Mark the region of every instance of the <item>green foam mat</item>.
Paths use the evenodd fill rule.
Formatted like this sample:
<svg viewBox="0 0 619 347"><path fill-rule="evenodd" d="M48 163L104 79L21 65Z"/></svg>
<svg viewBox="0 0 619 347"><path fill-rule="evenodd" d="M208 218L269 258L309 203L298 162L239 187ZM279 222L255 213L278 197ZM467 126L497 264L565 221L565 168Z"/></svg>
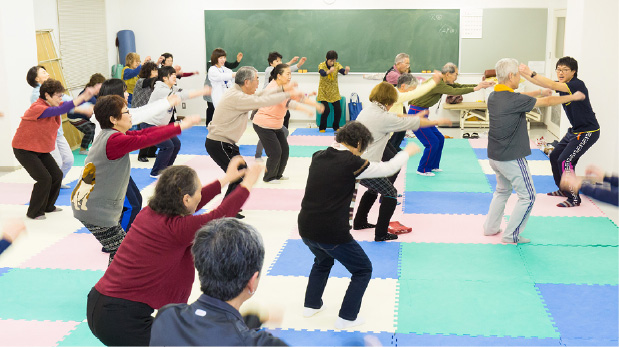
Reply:
<svg viewBox="0 0 619 347"><path fill-rule="evenodd" d="M459 281L451 280L400 280L397 325L396 333L416 333L497 336L550 337L555 338L559 336L533 283L505 282Z"/></svg>
<svg viewBox="0 0 619 347"><path fill-rule="evenodd" d="M526 233L531 239L531 244L546 245L598 246L618 246L619 232L618 228L608 217L551 217L531 216L526 226Z"/></svg>
<svg viewBox="0 0 619 347"><path fill-rule="evenodd" d="M329 146L298 146L294 145L296 146L289 146L290 150L289 155L289 157L307 157L311 158L316 151L323 150L327 148Z"/></svg>
<svg viewBox="0 0 619 347"><path fill-rule="evenodd" d="M467 142L467 147L449 147L445 144L441 155L440 168L446 171L450 171L462 173L484 173L479 163L474 151ZM407 166L408 172L412 172L416 171L422 154L421 152L409 160L408 167ZM423 150L424 148L419 141L415 139L411 141L416 144Z"/></svg>
<svg viewBox="0 0 619 347"><path fill-rule="evenodd" d="M431 177L423 176L416 173L416 167L411 171L407 171L406 176L405 191L412 191L447 192L464 192L487 193L493 193L487 179L483 172L475 173L462 173L455 171L436 172L436 175Z"/></svg>
<svg viewBox="0 0 619 347"><path fill-rule="evenodd" d="M62 341L59 341L58 346L105 346L92 333L89 328L87 322L83 322L78 325L75 329L70 332L70 334L66 335Z"/></svg>
<svg viewBox="0 0 619 347"><path fill-rule="evenodd" d="M80 148L78 148L72 151L74 159L74 163L73 166L84 166L85 158L86 160L87 155L83 154L79 154Z"/></svg>
<svg viewBox="0 0 619 347"><path fill-rule="evenodd" d="M601 284L618 285L618 247L590 247L523 245L519 249L524 258L526 267L536 283L565 284Z"/></svg>
<svg viewBox="0 0 619 347"><path fill-rule="evenodd" d="M513 281L527 283L533 283L528 273L518 249L512 245L492 244L456 244L434 243L401 243L400 279L409 279L438 280L447 278L453 280L500 281Z"/></svg>
<svg viewBox="0 0 619 347"><path fill-rule="evenodd" d="M87 271L44 269L23 269L15 268L0 276L0 292L2 296L0 307L0 319L13 319L63 321L80 321L85 320L87 296L91 289L102 276L105 271Z"/></svg>

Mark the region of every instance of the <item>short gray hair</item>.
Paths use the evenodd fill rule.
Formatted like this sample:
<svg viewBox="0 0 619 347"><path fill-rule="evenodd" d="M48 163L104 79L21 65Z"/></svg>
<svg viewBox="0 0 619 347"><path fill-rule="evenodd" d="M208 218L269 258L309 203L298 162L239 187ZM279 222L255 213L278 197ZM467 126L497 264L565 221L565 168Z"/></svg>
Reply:
<svg viewBox="0 0 619 347"><path fill-rule="evenodd" d="M235 83L240 86L243 86L246 80L253 80L257 74L257 71L254 67L250 66L244 66L240 68L239 69L235 76Z"/></svg>
<svg viewBox="0 0 619 347"><path fill-rule="evenodd" d="M498 83L502 83L508 79L510 72L514 75L518 74L519 68L519 63L516 59L510 58L503 58L497 62L495 66Z"/></svg>
<svg viewBox="0 0 619 347"><path fill-rule="evenodd" d="M442 74L453 73L455 73L455 71L457 68L457 67L454 63L450 62L447 62L443 67L441 71Z"/></svg>
<svg viewBox="0 0 619 347"><path fill-rule="evenodd" d="M399 88L404 84L408 85L409 86L417 86L418 84L418 80L412 74L408 73L405 73L400 75L397 81L397 88Z"/></svg>
<svg viewBox="0 0 619 347"><path fill-rule="evenodd" d="M234 218L222 218L211 221L197 231L191 251L194 258L194 264L198 272L202 292L207 295L223 301L229 301L241 294L254 274L261 271L263 265L265 252L261 236L253 227Z"/></svg>
<svg viewBox="0 0 619 347"><path fill-rule="evenodd" d="M409 55L405 53L399 53L395 58L395 64L397 64L403 62L404 62L405 59L410 59Z"/></svg>

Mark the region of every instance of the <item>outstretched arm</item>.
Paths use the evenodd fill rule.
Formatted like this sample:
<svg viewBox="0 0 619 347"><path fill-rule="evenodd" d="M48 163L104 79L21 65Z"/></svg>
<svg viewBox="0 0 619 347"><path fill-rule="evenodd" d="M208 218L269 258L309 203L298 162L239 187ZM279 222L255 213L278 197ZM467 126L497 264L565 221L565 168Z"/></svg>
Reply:
<svg viewBox="0 0 619 347"><path fill-rule="evenodd" d="M523 77L532 83L545 88L549 88L553 90L564 92L570 92L567 84L554 81L544 76L537 74L533 77L531 77L532 73L531 69L525 64L521 64L519 67L519 71L521 72L521 76Z"/></svg>

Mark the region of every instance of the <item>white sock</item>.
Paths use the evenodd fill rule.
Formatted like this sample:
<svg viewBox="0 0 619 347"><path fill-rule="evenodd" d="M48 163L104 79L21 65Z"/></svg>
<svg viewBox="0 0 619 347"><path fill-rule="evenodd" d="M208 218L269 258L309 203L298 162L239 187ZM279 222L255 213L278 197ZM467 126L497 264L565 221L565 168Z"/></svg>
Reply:
<svg viewBox="0 0 619 347"><path fill-rule="evenodd" d="M324 310L324 304L321 308L317 309L306 307L305 307L303 312L303 316L307 318L311 317L316 314Z"/></svg>
<svg viewBox="0 0 619 347"><path fill-rule="evenodd" d="M365 323L365 320L361 317L357 317L357 319L353 321L344 319L340 317L338 317L335 323L335 328L338 329L344 329L353 327L361 325Z"/></svg>

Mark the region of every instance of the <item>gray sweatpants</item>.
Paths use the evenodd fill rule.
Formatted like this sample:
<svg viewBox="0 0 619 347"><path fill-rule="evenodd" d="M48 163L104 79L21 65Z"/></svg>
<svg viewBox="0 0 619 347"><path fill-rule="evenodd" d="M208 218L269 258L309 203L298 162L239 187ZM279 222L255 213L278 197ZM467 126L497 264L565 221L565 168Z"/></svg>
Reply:
<svg viewBox="0 0 619 347"><path fill-rule="evenodd" d="M518 196L518 200L512 212L507 226L503 234L502 241L507 242L514 243L518 241L520 233L525 227L533 207L536 192L526 159L522 158L516 160L506 161L498 161L490 159L490 165L496 174L497 184L484 226L484 232L487 234L492 234L499 231L504 212L505 206L512 192L512 187Z"/></svg>

